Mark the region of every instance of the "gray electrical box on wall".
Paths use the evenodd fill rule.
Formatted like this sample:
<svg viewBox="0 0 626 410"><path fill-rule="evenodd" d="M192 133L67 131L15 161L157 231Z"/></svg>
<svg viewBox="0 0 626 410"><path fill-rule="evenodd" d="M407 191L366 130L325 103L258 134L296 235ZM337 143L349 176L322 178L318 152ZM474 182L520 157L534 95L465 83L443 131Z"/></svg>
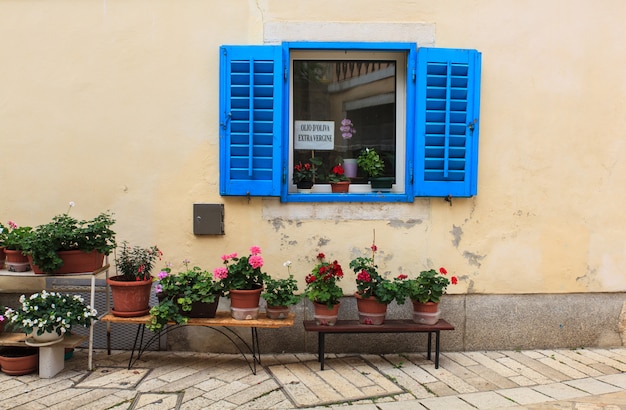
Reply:
<svg viewBox="0 0 626 410"><path fill-rule="evenodd" d="M193 231L194 235L224 235L224 204L193 204Z"/></svg>

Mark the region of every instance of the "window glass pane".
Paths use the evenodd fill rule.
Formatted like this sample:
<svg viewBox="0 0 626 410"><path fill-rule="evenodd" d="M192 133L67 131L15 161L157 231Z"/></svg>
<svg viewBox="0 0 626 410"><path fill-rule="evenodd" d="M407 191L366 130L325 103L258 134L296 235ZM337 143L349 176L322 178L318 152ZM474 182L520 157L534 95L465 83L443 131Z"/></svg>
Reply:
<svg viewBox="0 0 626 410"><path fill-rule="evenodd" d="M396 177L398 145L397 131L398 127L397 63L396 59L323 59L304 58L292 60L292 123L293 129L292 164L308 162L312 156L322 161L315 184L328 183L327 177L332 166L351 158L356 159L361 151L367 148L376 150L384 161L384 170L381 176ZM367 184L368 178L364 171L358 167L356 175L350 178L353 184Z"/></svg>

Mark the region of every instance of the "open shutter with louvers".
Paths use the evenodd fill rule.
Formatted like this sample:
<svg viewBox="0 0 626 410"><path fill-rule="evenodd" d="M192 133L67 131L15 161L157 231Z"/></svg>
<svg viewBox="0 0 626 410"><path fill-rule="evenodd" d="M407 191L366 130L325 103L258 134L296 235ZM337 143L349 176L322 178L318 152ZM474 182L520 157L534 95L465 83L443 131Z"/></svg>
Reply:
<svg viewBox="0 0 626 410"><path fill-rule="evenodd" d="M481 54L475 50L419 48L417 62L416 138L415 145L414 196L453 196L467 197L477 194L477 180L480 80Z"/></svg>
<svg viewBox="0 0 626 410"><path fill-rule="evenodd" d="M282 123L283 107L282 103L283 71L281 46L221 46L220 54L220 195L280 196L281 170Z"/></svg>

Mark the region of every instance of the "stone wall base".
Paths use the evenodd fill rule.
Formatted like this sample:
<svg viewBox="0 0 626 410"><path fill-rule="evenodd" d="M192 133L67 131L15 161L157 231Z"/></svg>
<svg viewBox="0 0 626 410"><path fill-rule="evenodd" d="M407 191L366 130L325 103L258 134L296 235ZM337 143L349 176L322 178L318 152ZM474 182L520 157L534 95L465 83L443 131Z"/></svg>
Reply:
<svg viewBox="0 0 626 410"><path fill-rule="evenodd" d="M588 293L582 294L514 295L445 295L441 304L442 317L455 326L455 331L442 332L441 349L449 351L510 350L625 346L626 337L626 293ZM426 334L384 334L376 335L354 334L326 335L326 351L336 353L367 353L382 354L426 351ZM291 309L296 315L294 327L275 330L259 329L261 353L304 352L317 352L317 334L307 334L302 325L302 320L313 319L313 307L307 299ZM210 329L188 327L168 334L167 347L172 350L232 353L238 352L225 337ZM340 308L340 319L358 319L354 297L345 297ZM397 319L411 319L411 304L398 305L394 302L389 308L387 317ZM239 333L246 340L250 340L250 329L239 329ZM220 310L228 310L229 300L220 301Z"/></svg>

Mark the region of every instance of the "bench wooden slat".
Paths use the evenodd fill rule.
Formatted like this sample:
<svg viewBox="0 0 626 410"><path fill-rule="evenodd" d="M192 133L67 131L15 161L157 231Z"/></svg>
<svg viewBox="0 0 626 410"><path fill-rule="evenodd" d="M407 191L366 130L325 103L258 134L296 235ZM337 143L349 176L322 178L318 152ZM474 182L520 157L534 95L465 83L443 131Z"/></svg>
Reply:
<svg viewBox="0 0 626 410"><path fill-rule="evenodd" d="M393 320L386 320L380 325L368 325L362 324L357 320L337 320L335 324L331 326L325 325L319 325L313 320L304 320L303 324L306 331L318 333L318 360L320 363L320 369L324 371L325 341L325 334L366 333L370 334L381 333L428 333L427 359L431 359L432 341L432 334L434 333L436 337L435 346L435 368L439 368L440 338L440 332L443 330L454 330L454 326L442 319L433 325L419 324L407 319Z"/></svg>
<svg viewBox="0 0 626 410"><path fill-rule="evenodd" d="M258 319L250 320L239 320L232 318L230 312L222 311L218 311L215 318L190 318L186 326L240 327L251 328L269 328L274 329L293 326L295 314L291 313L284 319L268 319L265 313L259 313ZM118 317L108 312L98 320L105 322L144 325L150 321L150 315L135 317ZM173 321L168 324L174 324Z"/></svg>
<svg viewBox="0 0 626 410"><path fill-rule="evenodd" d="M426 332L442 330L455 330L453 326L441 318L436 324L430 325L419 324L415 323L411 320L386 320L382 325L370 325L360 324L358 320L338 320L334 326L321 325L317 325L314 320L307 320L303 322L306 331L310 331L328 333L405 333Z"/></svg>

